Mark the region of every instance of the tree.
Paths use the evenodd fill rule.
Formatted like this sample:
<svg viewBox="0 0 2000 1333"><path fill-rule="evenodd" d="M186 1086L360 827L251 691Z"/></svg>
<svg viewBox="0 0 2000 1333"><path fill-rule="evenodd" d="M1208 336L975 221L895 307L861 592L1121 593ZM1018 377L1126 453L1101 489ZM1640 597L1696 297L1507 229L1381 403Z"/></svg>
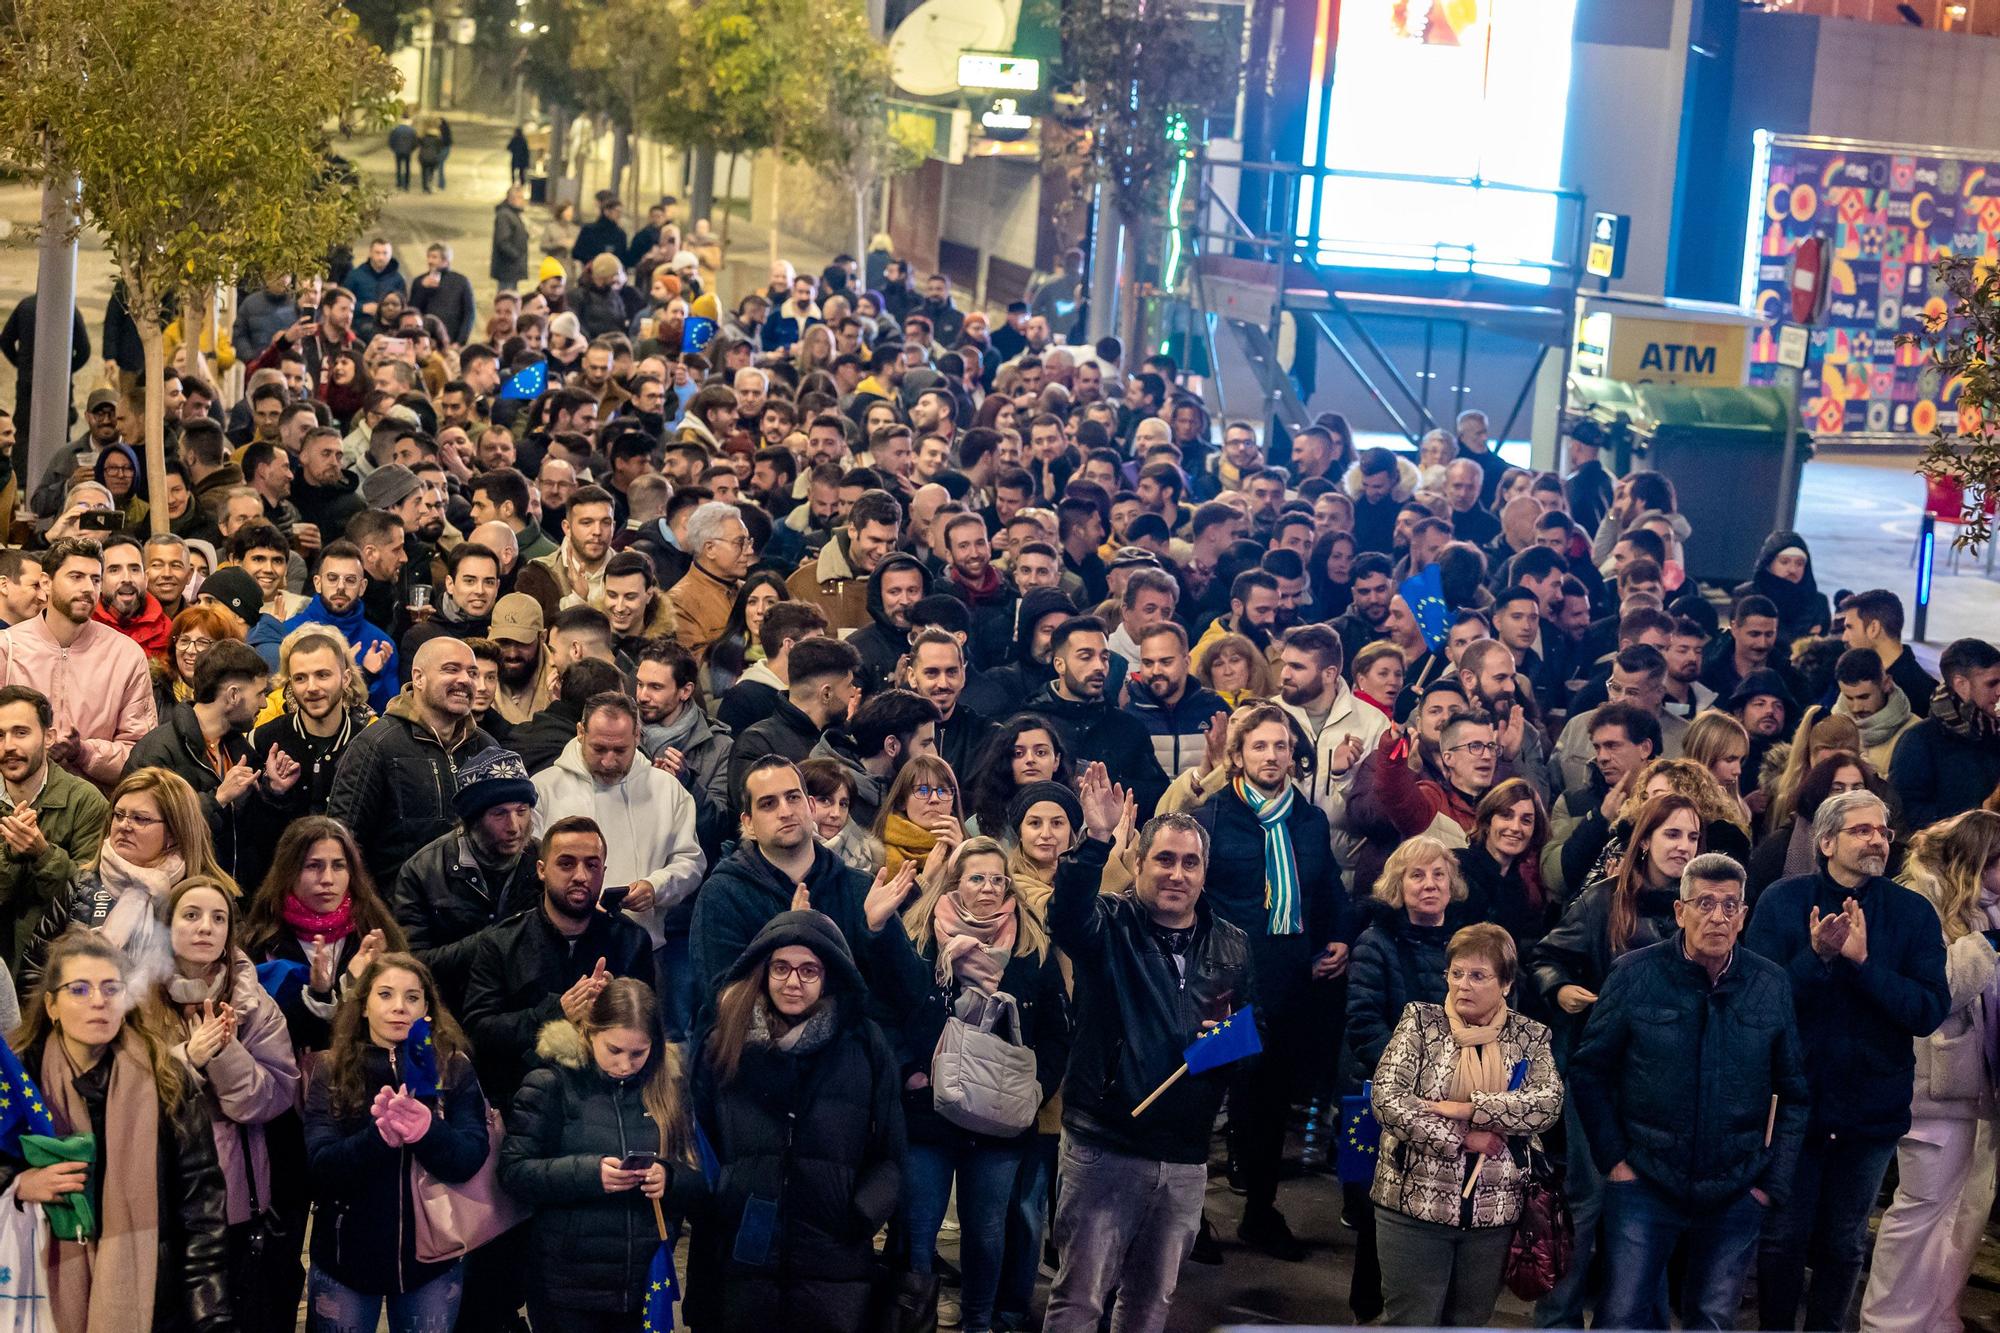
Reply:
<svg viewBox="0 0 2000 1333"><path fill-rule="evenodd" d="M778 27L770 0L675 0L674 11L678 37L671 58L652 84L642 120L656 134L687 149L734 155L769 148L775 140L774 109L785 81L813 78L813 63L786 67L783 50L772 39ZM721 237L727 243L730 214L724 211ZM733 191L734 160L725 197Z"/></svg>
<svg viewBox="0 0 2000 1333"><path fill-rule="evenodd" d="M165 495L163 389L165 313L178 297L261 273L319 274L329 248L352 237L365 220L368 199L357 177L328 152L327 129L343 120L384 123L399 80L347 11L325 0L254 0L220 7L203 0L121 0L107 5L77 5L71 0L15 0L0 35L0 157L42 183L79 183L79 223L96 229L113 257L145 349L146 468L154 496ZM166 509L153 507L154 532L166 531ZM198 53L204 69L190 73L190 52Z"/></svg>
<svg viewBox="0 0 2000 1333"><path fill-rule="evenodd" d="M583 111L611 122L616 137L609 187L615 194L621 190L624 171L632 160L632 141L647 88L669 60L677 40L677 18L668 0L596 0L576 5L572 20L575 36L567 51L576 99Z"/></svg>
<svg viewBox="0 0 2000 1333"><path fill-rule="evenodd" d="M1994 359L2000 355L2000 271L1988 260L1972 256L1942 256L1935 261L1933 291L1944 298L1941 306L1933 304L1923 333L1898 335L1897 344L1921 346L1928 351L1932 370L1947 385L1958 378L1955 431L1939 423L1917 471L1926 478L1957 483L1962 488L1964 520L1954 541L1956 546L1976 548L1993 539L1992 518L1987 506L2000 492L2000 382Z"/></svg>

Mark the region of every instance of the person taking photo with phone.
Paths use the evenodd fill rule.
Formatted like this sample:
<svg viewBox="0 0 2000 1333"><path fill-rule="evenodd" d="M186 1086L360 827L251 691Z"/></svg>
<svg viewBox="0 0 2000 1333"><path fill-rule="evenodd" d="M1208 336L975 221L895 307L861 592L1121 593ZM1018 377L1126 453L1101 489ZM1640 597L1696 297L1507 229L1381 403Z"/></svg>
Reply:
<svg viewBox="0 0 2000 1333"><path fill-rule="evenodd" d="M662 1038L658 999L648 985L631 977L608 981L577 1024L566 1017L544 1025L536 1041L541 1065L529 1073L515 1099L500 1157L501 1183L515 1199L534 1210L528 1307L535 1333L634 1333L642 1327L649 1269L661 1224L674 1228L705 1191L683 1092L680 1057Z"/></svg>

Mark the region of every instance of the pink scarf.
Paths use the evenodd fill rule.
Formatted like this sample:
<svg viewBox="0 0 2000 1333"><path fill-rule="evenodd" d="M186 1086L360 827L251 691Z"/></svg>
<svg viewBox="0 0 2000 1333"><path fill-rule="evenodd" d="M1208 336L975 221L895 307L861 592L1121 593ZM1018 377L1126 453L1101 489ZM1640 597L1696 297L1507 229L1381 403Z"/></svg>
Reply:
<svg viewBox="0 0 2000 1333"><path fill-rule="evenodd" d="M327 913L313 913L295 894L285 893L281 900L280 914L287 926L303 941L309 941L315 936L321 936L328 945L337 944L355 931L353 899L351 895L343 899L337 908Z"/></svg>
<svg viewBox="0 0 2000 1333"><path fill-rule="evenodd" d="M962 984L990 993L997 990L1017 939L1017 900L1010 898L1000 912L992 918L978 919L965 916L954 894L941 894L933 914L933 929L937 944L937 978L941 984L948 983L954 974Z"/></svg>

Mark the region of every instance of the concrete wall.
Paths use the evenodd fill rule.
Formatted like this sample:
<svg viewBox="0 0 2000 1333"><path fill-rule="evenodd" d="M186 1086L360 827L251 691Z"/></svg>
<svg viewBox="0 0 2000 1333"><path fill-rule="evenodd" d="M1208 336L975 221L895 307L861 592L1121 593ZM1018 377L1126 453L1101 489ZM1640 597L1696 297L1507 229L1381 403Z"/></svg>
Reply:
<svg viewBox="0 0 2000 1333"><path fill-rule="evenodd" d="M1656 294L1664 291L1674 199L1674 169L1680 141L1688 34L1696 0L1580 0L1577 11L1563 181L1586 195L1588 211L1615 211L1633 218L1624 278L1612 284L1614 290Z"/></svg>
<svg viewBox="0 0 2000 1333"><path fill-rule="evenodd" d="M1849 21L1828 20L1817 23L1810 132L1817 135L1963 148L2000 149L2000 39Z"/></svg>

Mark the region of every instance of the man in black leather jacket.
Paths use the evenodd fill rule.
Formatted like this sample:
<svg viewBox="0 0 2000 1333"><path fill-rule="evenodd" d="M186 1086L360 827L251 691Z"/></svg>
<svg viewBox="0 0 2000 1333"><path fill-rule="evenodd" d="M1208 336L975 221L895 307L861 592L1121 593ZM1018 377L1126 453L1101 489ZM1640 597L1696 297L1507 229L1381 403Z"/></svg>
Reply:
<svg viewBox="0 0 2000 1333"><path fill-rule="evenodd" d="M1216 1073L1182 1077L1138 1117L1133 1109L1181 1067L1183 1050L1200 1032L1250 1002L1250 953L1244 932L1212 913L1203 898L1209 851L1206 831L1186 815L1164 815L1148 822L1137 841L1138 868L1134 888L1115 896L1099 894L1105 864L1127 800L1095 762L1079 779L1086 838L1059 868L1049 908L1050 934L1074 962L1076 1028L1064 1089L1062 1180L1055 1235L1062 1259L1043 1326L1050 1333L1086 1333L1097 1328L1113 1287L1119 1290L1117 1325L1137 1331L1163 1328L1182 1259L1200 1224L1209 1136L1228 1080Z"/></svg>

